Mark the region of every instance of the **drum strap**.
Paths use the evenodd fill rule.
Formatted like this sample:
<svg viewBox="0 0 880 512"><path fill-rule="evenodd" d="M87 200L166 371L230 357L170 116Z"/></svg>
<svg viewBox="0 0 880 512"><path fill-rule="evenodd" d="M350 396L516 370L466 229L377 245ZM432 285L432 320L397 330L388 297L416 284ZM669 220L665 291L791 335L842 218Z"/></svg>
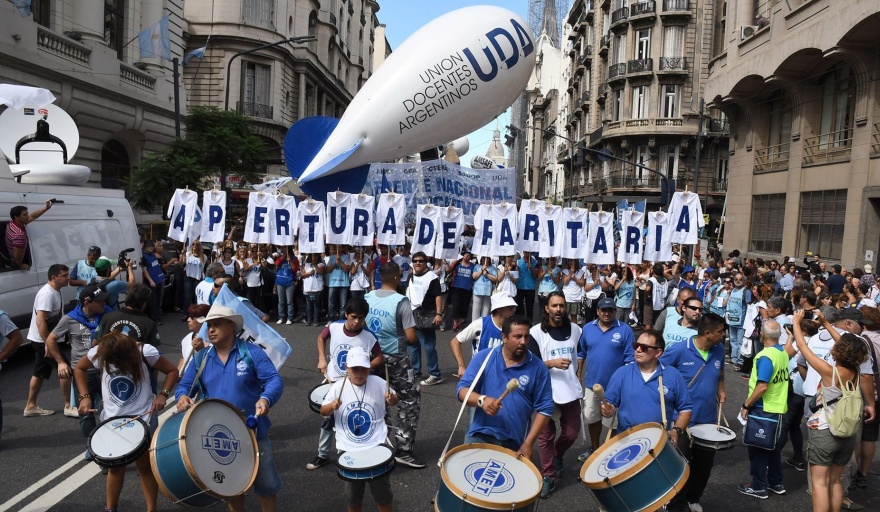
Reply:
<svg viewBox="0 0 880 512"><path fill-rule="evenodd" d="M495 351L493 348L489 353L478 371L465 396L460 409L457 419L439 459L438 460L438 467L441 467L451 443L453 437L464 412L467 408L468 400L472 393L475 386L482 375L488 363Z"/></svg>
<svg viewBox="0 0 880 512"><path fill-rule="evenodd" d="M698 371L692 378L687 385L687 388L690 388L700 374L706 366L707 362L705 360L703 364Z"/></svg>
<svg viewBox="0 0 880 512"><path fill-rule="evenodd" d="M665 406L665 398L663 390L663 385L662 372L658 377L658 389L660 397L661 415L664 431L668 428L666 411Z"/></svg>
<svg viewBox="0 0 880 512"><path fill-rule="evenodd" d="M188 393L188 396L192 397L193 391L198 387L202 391L200 384L200 377L205 367L208 358L203 356L196 375L192 385ZM214 347L210 347L206 351L211 349Z"/></svg>

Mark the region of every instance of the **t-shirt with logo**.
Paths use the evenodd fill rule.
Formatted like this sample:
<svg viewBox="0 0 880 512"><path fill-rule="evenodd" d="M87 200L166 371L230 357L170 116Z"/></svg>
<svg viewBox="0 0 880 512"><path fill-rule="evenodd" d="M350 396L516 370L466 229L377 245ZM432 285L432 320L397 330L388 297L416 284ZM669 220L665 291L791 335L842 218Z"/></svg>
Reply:
<svg viewBox="0 0 880 512"><path fill-rule="evenodd" d="M591 389L593 385L597 383L606 387L614 371L627 363L634 361L634 351L631 344L635 341L634 333L629 325L616 320L608 330L603 332L597 319L584 325L582 334L578 344L577 359L585 359L586 369L584 377L584 386Z"/></svg>
<svg viewBox="0 0 880 512"><path fill-rule="evenodd" d="M101 412L101 420L123 415L131 415L136 416L148 411L154 398L150 382L149 368L141 360L141 373L140 380L135 382L132 376L118 372L115 366L111 365L108 372L102 372L102 392L103 408ZM160 356L157 349L149 345L142 345L143 357L151 367L155 366ZM96 368L100 368L102 363L97 356L98 347L93 347L87 352L87 357ZM146 414L141 418L149 424L150 414Z"/></svg>
<svg viewBox="0 0 880 512"><path fill-rule="evenodd" d="M342 404L333 414L335 421L336 445L339 450L347 451L362 450L374 447L384 442L388 436L388 430L384 420L385 412L385 403L386 381L378 376L369 375L366 382L363 386L356 386L351 381L340 380L335 382L324 398L323 405L332 403L340 397L340 391Z"/></svg>
<svg viewBox="0 0 880 512"><path fill-rule="evenodd" d="M676 368L684 379L693 404L691 421L690 425L705 423L714 423L717 419L717 394L719 377L723 371L725 351L722 343L711 346L708 351L702 351L695 344L692 337L667 349L662 353L660 360L662 364Z"/></svg>
<svg viewBox="0 0 880 512"><path fill-rule="evenodd" d="M322 331L320 338L326 342L329 338L329 359L326 376L329 381L334 382L346 374L347 367L346 363L348 351L353 347L358 346L363 347L371 355L371 359L382 353L375 335L364 328L359 332L353 332L344 328L345 321L341 320L331 324Z"/></svg>

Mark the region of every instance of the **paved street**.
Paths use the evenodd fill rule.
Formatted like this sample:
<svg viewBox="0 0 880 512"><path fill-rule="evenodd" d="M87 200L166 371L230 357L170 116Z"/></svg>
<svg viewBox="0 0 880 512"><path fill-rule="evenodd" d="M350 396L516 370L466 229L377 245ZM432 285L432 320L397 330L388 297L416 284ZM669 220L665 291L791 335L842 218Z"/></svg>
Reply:
<svg viewBox="0 0 880 512"><path fill-rule="evenodd" d="M76 420L60 415L41 418L25 418L21 415L32 365L31 348L22 348L15 357L3 366L0 381L5 416L0 455L4 477L0 492L0 512L49 510L77 512L102 510L104 501L104 480L96 465L83 461L84 441L80 438ZM279 511L341 511L346 509L342 497L342 482L336 475L335 468L328 465L316 471L307 471L304 465L316 455L316 443L320 420L307 406L307 392L321 380L316 369L315 339L319 330L301 325L279 327L293 347L293 353L282 372L286 388L282 400L271 412L273 445L283 484L279 499ZM438 333L441 365L445 382L438 386L422 389L422 413L416 454L430 464L426 470L414 470L399 466L392 474L395 509L401 511L433 511L431 500L438 488L439 474L436 461L453 425L458 403L454 398L453 359L449 348L450 332ZM785 484L790 494L761 501L738 494L734 485L748 479L748 461L746 449L739 447L718 454L714 472L703 501L704 509L710 511L756 510L769 511L810 511L805 475L785 465ZM576 479L581 466L575 458L586 446L579 440L566 456L566 473L550 500L540 500L539 508L570 511L597 510L598 506L585 486ZM178 342L184 334L184 325L174 314L167 314L165 325L161 327L164 351L175 361L180 357ZM875 457L874 471L869 477L869 490L856 490L852 497L870 510L880 510L880 481L876 473L880 468ZM142 509L143 503L136 474L131 466L119 509L125 511ZM747 382L728 369L727 375L729 404L740 404L745 397ZM59 410L61 405L56 379L44 386L39 402L42 406ZM160 495L160 510L177 509L166 497ZM460 426L452 446L461 443L464 428ZM259 510L252 496L247 502L247 510ZM367 495L364 510L377 510ZM731 419L735 411L730 407L726 412ZM225 510L218 505L208 510ZM791 454L786 448L783 458Z"/></svg>

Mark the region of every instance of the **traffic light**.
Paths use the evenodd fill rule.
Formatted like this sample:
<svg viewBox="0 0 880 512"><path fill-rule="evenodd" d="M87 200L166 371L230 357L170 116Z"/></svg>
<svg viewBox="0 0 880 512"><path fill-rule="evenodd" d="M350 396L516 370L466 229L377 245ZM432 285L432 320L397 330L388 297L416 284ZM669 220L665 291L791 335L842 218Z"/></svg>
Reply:
<svg viewBox="0 0 880 512"><path fill-rule="evenodd" d="M509 148L513 148L517 137L520 131L517 127L511 124L505 127L509 131L505 136L505 145Z"/></svg>

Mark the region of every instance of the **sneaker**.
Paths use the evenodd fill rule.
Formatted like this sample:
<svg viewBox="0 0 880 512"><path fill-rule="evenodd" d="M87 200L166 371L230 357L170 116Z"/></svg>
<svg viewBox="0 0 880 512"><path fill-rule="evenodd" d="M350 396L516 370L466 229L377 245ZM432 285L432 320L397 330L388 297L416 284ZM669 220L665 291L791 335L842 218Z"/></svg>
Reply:
<svg viewBox="0 0 880 512"><path fill-rule="evenodd" d="M302 321L302 323L308 326L309 324L310 326L310 322L306 319L304 318Z"/></svg>
<svg viewBox="0 0 880 512"><path fill-rule="evenodd" d="M287 325L291 325L294 323L289 319L284 323Z"/></svg>
<svg viewBox="0 0 880 512"><path fill-rule="evenodd" d="M589 448L589 449L578 456L578 461L580 462L584 462L591 456L594 451L593 448Z"/></svg>
<svg viewBox="0 0 880 512"><path fill-rule="evenodd" d="M284 320L280 318L279 318L276 323L276 324L280 325L284 323Z"/></svg>
<svg viewBox="0 0 880 512"><path fill-rule="evenodd" d="M786 464L794 468L800 472L804 472L806 469L806 465L804 461L797 461L793 458L786 458Z"/></svg>
<svg viewBox="0 0 880 512"><path fill-rule="evenodd" d="M77 418L79 417L78 409L75 407L71 406L69 407L65 407L63 412L64 416L68 417Z"/></svg>
<svg viewBox="0 0 880 512"><path fill-rule="evenodd" d="M414 457L414 456L411 452L407 451L398 450L394 457L396 462L409 467L417 469L421 469L426 467L426 464Z"/></svg>
<svg viewBox="0 0 880 512"><path fill-rule="evenodd" d="M778 495L785 495L787 492L783 485L782 484L778 484L776 485L770 485L769 484L768 489Z"/></svg>
<svg viewBox="0 0 880 512"><path fill-rule="evenodd" d="M318 456L312 461L306 465L306 469L310 470L314 470L319 468L328 463L329 459Z"/></svg>
<svg viewBox="0 0 880 512"><path fill-rule="evenodd" d="M550 497L551 493L555 490L556 486L555 481L548 477L544 477L541 491L539 496L543 499L546 499Z"/></svg>
<svg viewBox="0 0 880 512"><path fill-rule="evenodd" d="M420 381L421 386L430 386L437 385L443 382L443 378L441 377L437 377L432 375L427 378L427 379Z"/></svg>
<svg viewBox="0 0 880 512"><path fill-rule="evenodd" d="M852 480L850 487L851 490L857 487L863 489L867 489L867 476L861 474L858 470Z"/></svg>
<svg viewBox="0 0 880 512"><path fill-rule="evenodd" d="M748 484L738 484L737 488L740 493L760 499L768 499L768 494L766 490L758 490L754 488Z"/></svg>
<svg viewBox="0 0 880 512"><path fill-rule="evenodd" d="M45 416L53 415L56 412L53 410L44 409L41 407L37 406L31 409L25 409L22 414L26 417Z"/></svg>
<svg viewBox="0 0 880 512"><path fill-rule="evenodd" d="M703 512L703 509L700 503L696 502L698 503L690 503L688 504L690 512Z"/></svg>
<svg viewBox="0 0 880 512"><path fill-rule="evenodd" d="M844 502L842 504L841 510L856 511L854 512L864 511L865 507L864 506L854 502L848 498L844 498Z"/></svg>
<svg viewBox="0 0 880 512"><path fill-rule="evenodd" d="M554 463L556 470L556 479L560 479L563 475L564 471L564 459L561 457L554 457Z"/></svg>

